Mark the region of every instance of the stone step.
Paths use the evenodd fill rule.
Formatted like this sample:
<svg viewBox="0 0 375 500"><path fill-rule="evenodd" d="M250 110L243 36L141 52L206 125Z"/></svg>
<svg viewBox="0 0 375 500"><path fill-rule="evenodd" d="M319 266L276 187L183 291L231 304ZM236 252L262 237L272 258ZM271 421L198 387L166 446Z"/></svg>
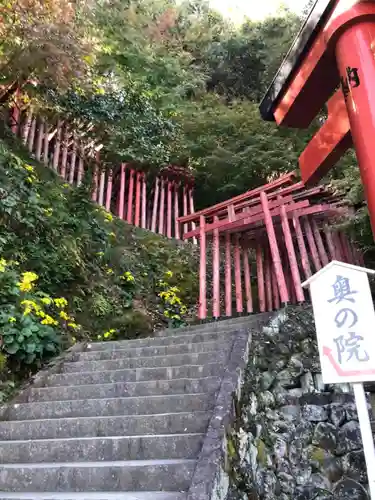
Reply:
<svg viewBox="0 0 375 500"><path fill-rule="evenodd" d="M2 419L7 420L46 419L75 417L108 416L165 413L169 413L203 411L212 409L215 395L203 393L196 393L194 394L162 395L154 396L99 399L77 400L37 402L14 404L3 407Z"/></svg>
<svg viewBox="0 0 375 500"><path fill-rule="evenodd" d="M231 340L221 341L216 341L189 343L175 344L163 346L135 347L136 348L126 347L122 349L117 349L93 351L89 350L74 355L73 361L111 360L112 359L129 358L148 357L185 354L194 353L201 353L224 350L228 350L231 344Z"/></svg>
<svg viewBox="0 0 375 500"><path fill-rule="evenodd" d="M0 464L7 463L33 463L56 462L104 461L135 460L174 459L182 458L191 459L196 458L202 446L203 434L171 434L167 435L122 436L79 438L68 438L47 440L0 441Z"/></svg>
<svg viewBox="0 0 375 500"><path fill-rule="evenodd" d="M190 364L201 365L214 362L219 363L224 363L228 359L229 349L221 351L213 351L205 353L196 353L177 355L171 355L148 357L128 358L112 360L94 361L84 361L65 363L62 368L62 372L67 373L72 373L93 371L97 372L114 370L129 369L145 368L168 367L186 365Z"/></svg>
<svg viewBox="0 0 375 500"><path fill-rule="evenodd" d="M88 417L43 419L0 422L0 437L1 441L10 440L56 439L74 437L92 437L125 436L160 434L202 433L206 431L211 415L211 411L198 411L196 412L168 413L144 415L128 415L106 417L100 416Z"/></svg>
<svg viewBox="0 0 375 500"><path fill-rule="evenodd" d="M122 382L135 382L155 380L169 380L181 378L203 378L213 376L221 376L226 365L215 362L202 365L185 365L173 367L140 368L136 369L110 370L98 372L93 371L76 373L66 373L50 375L43 379L43 386L54 386L100 384Z"/></svg>
<svg viewBox="0 0 375 500"><path fill-rule="evenodd" d="M139 491L169 491L182 492L188 490L197 461L193 460L174 459L176 460L127 461L68 463L18 464L8 464L0 466L0 491L25 492L31 491L40 492L58 491L63 492L91 492L110 491L114 492Z"/></svg>
<svg viewBox="0 0 375 500"><path fill-rule="evenodd" d="M39 493L18 493L0 493L0 500L186 500L186 493L151 491L153 492L121 492L117 493L109 492L89 492L61 493L57 492Z"/></svg>
<svg viewBox="0 0 375 500"><path fill-rule="evenodd" d="M97 384L66 386L47 387L32 389L25 391L24 396L17 399L20 402L55 401L82 399L94 399L124 397L145 396L192 393L214 393L219 389L221 380L219 377L206 377L198 379L187 379L187 378L167 380L155 380L140 382L121 382L97 385Z"/></svg>
<svg viewBox="0 0 375 500"><path fill-rule="evenodd" d="M189 343L197 343L215 341L229 341L234 339L236 330L227 330L219 333L207 331L203 333L197 332L189 333L186 331L182 334L177 333L173 336L168 335L164 336L148 337L130 340L95 342L89 343L86 350L93 351L112 350L123 349L153 347L162 346L166 346ZM179 331L181 330L175 330L175 332Z"/></svg>

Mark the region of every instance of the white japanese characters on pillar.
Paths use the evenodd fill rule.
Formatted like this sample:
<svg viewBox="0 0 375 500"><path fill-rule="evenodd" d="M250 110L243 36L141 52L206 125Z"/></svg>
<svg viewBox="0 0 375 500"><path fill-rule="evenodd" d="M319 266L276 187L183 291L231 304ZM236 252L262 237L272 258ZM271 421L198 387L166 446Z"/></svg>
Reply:
<svg viewBox="0 0 375 500"><path fill-rule="evenodd" d="M333 261L303 284L309 285L313 305L323 381L332 384L337 383L375 381L375 313L367 274L375 271L335 261Z"/></svg>

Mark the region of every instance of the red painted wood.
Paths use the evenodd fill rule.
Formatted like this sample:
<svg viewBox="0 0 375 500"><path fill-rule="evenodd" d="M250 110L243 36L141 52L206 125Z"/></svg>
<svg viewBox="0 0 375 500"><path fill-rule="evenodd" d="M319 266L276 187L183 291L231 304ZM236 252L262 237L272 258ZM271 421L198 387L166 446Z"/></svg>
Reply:
<svg viewBox="0 0 375 500"><path fill-rule="evenodd" d="M147 193L146 178L144 172L142 175L142 209L141 226L142 228L146 228L147 223L146 216L147 210L146 212L147 202Z"/></svg>
<svg viewBox="0 0 375 500"><path fill-rule="evenodd" d="M135 178L136 184L135 207L135 210L134 225L138 227L140 226L140 206L141 198L140 200L141 194L141 174L138 170L136 173L136 180Z"/></svg>
<svg viewBox="0 0 375 500"><path fill-rule="evenodd" d="M179 214L179 188L180 184L179 183L175 183L174 188L174 213L175 233L175 238L179 240L180 238L180 225L178 220Z"/></svg>
<svg viewBox="0 0 375 500"><path fill-rule="evenodd" d="M34 150L34 145L36 129L37 121L35 117L34 117L31 124L30 131L28 139L28 148L30 152L33 152Z"/></svg>
<svg viewBox="0 0 375 500"><path fill-rule="evenodd" d="M33 117L32 112L30 109L26 114L26 117L25 122L22 129L22 142L25 144L27 144L29 134L32 120Z"/></svg>
<svg viewBox="0 0 375 500"><path fill-rule="evenodd" d="M126 219L129 224L133 224L133 219L134 187L134 173L135 173L133 169L129 169L129 182L128 193L127 206L127 210Z"/></svg>
<svg viewBox="0 0 375 500"><path fill-rule="evenodd" d="M229 233L226 233L225 236L225 302L226 316L228 317L232 316L232 273L231 250L231 237Z"/></svg>
<svg viewBox="0 0 375 500"><path fill-rule="evenodd" d="M272 285L272 289L273 301L275 309L278 310L280 307L280 300L277 282L277 280L274 267L272 267L272 273L271 277Z"/></svg>
<svg viewBox="0 0 375 500"><path fill-rule="evenodd" d="M190 187L188 189L188 200L190 212L190 214L194 214L195 213L194 206L193 189L194 188ZM191 228L193 232L196 228L196 224L193 220L191 223ZM193 239L193 244L197 244L197 240L194 236Z"/></svg>
<svg viewBox="0 0 375 500"><path fill-rule="evenodd" d="M160 185L160 190L161 194L160 196L159 217L159 231L158 229L159 234L164 234L164 223L165 203L165 182L163 178L161 178Z"/></svg>
<svg viewBox="0 0 375 500"><path fill-rule="evenodd" d="M272 273L272 262L270 252L268 247L269 246L265 247L264 256L265 279L265 288L267 303L267 311L272 311L273 309L272 285L271 279Z"/></svg>
<svg viewBox="0 0 375 500"><path fill-rule="evenodd" d="M84 173L84 162L82 156L80 156L79 161L78 169L77 184L78 188L81 185Z"/></svg>
<svg viewBox="0 0 375 500"><path fill-rule="evenodd" d="M77 152L77 148L76 143L74 140L72 147L72 152L70 164L69 179L69 183L72 184L73 184L75 176L76 164Z"/></svg>
<svg viewBox="0 0 375 500"><path fill-rule="evenodd" d="M42 149L44 134L44 130L45 126L44 123L44 119L40 119L39 121L37 134L36 153L36 158L39 162L41 159Z"/></svg>
<svg viewBox="0 0 375 500"><path fill-rule="evenodd" d="M313 264L314 264L315 270L316 272L320 270L322 268L319 256L314 237L310 223L309 219L306 216L303 220L303 224L308 243L309 244L310 252Z"/></svg>
<svg viewBox="0 0 375 500"><path fill-rule="evenodd" d="M344 262L345 260L342 249L340 238L337 232L336 231L332 233L332 237L334 242L336 258L337 261Z"/></svg>
<svg viewBox="0 0 375 500"><path fill-rule="evenodd" d="M305 277L306 281L312 274L307 251L303 234L301 226L299 217L297 215L293 215L293 224L296 236L301 261L301 265L304 272Z"/></svg>
<svg viewBox="0 0 375 500"><path fill-rule="evenodd" d="M335 248L331 230L326 226L325 225L324 232L329 252L330 260L336 260L336 250Z"/></svg>
<svg viewBox="0 0 375 500"><path fill-rule="evenodd" d="M111 168L108 172L107 184L106 195L106 200L105 207L108 212L112 211L111 210L112 186L113 188L113 172Z"/></svg>
<svg viewBox="0 0 375 500"><path fill-rule="evenodd" d="M351 256L348 247L348 241L346 236L343 232L339 232L338 235L340 240L342 253L343 258L346 263L351 263Z"/></svg>
<svg viewBox="0 0 375 500"><path fill-rule="evenodd" d="M63 179L65 179L66 173L66 169L68 153L69 132L69 131L66 125L65 126L64 135L62 152L61 165L60 170L60 174Z"/></svg>
<svg viewBox="0 0 375 500"><path fill-rule="evenodd" d="M285 280L283 269L281 263L280 255L277 241L273 224L272 218L266 193L261 192L260 197L263 210L265 223L272 257L274 267L277 278L280 295L282 303L287 303L289 300L289 296Z"/></svg>
<svg viewBox="0 0 375 500"><path fill-rule="evenodd" d="M257 274L258 290L259 308L260 312L265 312L266 310L265 284L264 279L264 264L261 244L257 241L256 248L256 252Z"/></svg>
<svg viewBox="0 0 375 500"><path fill-rule="evenodd" d="M212 259L213 271L213 315L216 319L220 317L220 267L219 230L214 230L212 249L213 255Z"/></svg>
<svg viewBox="0 0 375 500"><path fill-rule="evenodd" d="M241 252L239 239L239 235L235 233L234 238L234 259L235 281L236 307L238 313L242 313L243 311L242 283L241 276Z"/></svg>
<svg viewBox="0 0 375 500"><path fill-rule="evenodd" d="M200 284L199 307L199 319L204 320L207 316L207 303L206 290L207 286L206 281L206 242L205 221L205 217L201 215L200 220Z"/></svg>
<svg viewBox="0 0 375 500"><path fill-rule="evenodd" d="M14 95L14 101L13 106L11 110L11 130L14 134L18 134L20 122L20 118L21 114L19 105L20 91L18 87Z"/></svg>
<svg viewBox="0 0 375 500"><path fill-rule="evenodd" d="M314 236L314 237L317 247L320 259L322 263L323 267L329 263L329 259L326 251L324 245L323 241L321 237L320 230L316 222L312 217L311 220L311 224Z"/></svg>
<svg viewBox="0 0 375 500"><path fill-rule="evenodd" d="M173 187L172 182L168 180L167 183L167 237L170 238L172 237L172 191Z"/></svg>
<svg viewBox="0 0 375 500"><path fill-rule="evenodd" d="M60 157L61 141L62 125L62 121L58 119L56 136L52 165L53 168L57 173L58 169L59 161Z"/></svg>
<svg viewBox="0 0 375 500"><path fill-rule="evenodd" d="M100 175L99 187L98 192L98 204L102 206L104 206L104 197L105 179L105 171L103 170L101 170Z"/></svg>
<svg viewBox="0 0 375 500"><path fill-rule="evenodd" d="M158 209L159 193L159 187L160 181L158 177L155 178L154 195L153 205L152 216L151 227L151 231L156 232L156 225Z"/></svg>
<svg viewBox="0 0 375 500"><path fill-rule="evenodd" d="M187 189L188 189L186 185L184 185L183 190L183 210L184 218L186 219L188 215L188 208ZM186 223L184 223L182 227L183 229L183 236L187 231L188 233L188 224Z"/></svg>
<svg viewBox="0 0 375 500"><path fill-rule="evenodd" d="M253 311L253 304L251 284L251 275L249 261L249 250L246 246L243 249L243 266L244 272L245 290L246 304L246 308L248 313L252 313Z"/></svg>
<svg viewBox="0 0 375 500"><path fill-rule="evenodd" d="M49 149L49 135L48 124L46 121L44 124L44 128L43 147L43 163L47 166L48 166L49 160L49 155L48 157Z"/></svg>

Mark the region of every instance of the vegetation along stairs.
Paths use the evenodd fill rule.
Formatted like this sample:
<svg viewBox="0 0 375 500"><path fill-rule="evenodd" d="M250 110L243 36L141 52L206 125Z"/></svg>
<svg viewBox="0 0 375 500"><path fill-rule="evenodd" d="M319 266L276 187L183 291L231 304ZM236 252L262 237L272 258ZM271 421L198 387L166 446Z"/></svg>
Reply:
<svg viewBox="0 0 375 500"><path fill-rule="evenodd" d="M20 499L151 500L207 500L215 497L219 485L225 427L233 409L233 393L239 386L252 332L257 332L268 319L268 315L257 315L161 332L155 337L124 341L75 345L34 378L30 386L26 388L12 401L1 408L0 437L0 500Z"/></svg>

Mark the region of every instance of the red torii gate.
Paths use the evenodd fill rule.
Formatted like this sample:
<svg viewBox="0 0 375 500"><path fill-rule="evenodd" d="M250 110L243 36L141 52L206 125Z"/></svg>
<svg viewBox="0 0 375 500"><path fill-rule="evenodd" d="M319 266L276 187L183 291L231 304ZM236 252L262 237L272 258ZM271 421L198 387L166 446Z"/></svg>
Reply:
<svg viewBox="0 0 375 500"><path fill-rule="evenodd" d="M305 280L333 259L355 264L362 264L361 255L344 234L330 230L329 222L350 212L340 199L323 186L306 189L304 183L296 181L296 175L293 171L270 183L226 201L179 219L182 224L193 223L200 227L184 233L184 239L199 238L200 248L200 280L199 319L205 319L212 305L212 316L216 318L222 316L222 301L225 305L225 317L233 316L233 298L232 289L234 284L236 314L248 313L269 311L279 308L281 304L303 302L305 298L301 285L301 274ZM212 275L212 294L207 288L207 271ZM207 259L208 243L212 244L212 261ZM222 270L221 261L225 264Z"/></svg>
<svg viewBox="0 0 375 500"><path fill-rule="evenodd" d="M348 148L354 144L367 200L373 232L375 234L375 22L375 6L372 0L317 0L266 94L260 106L261 115L265 120L276 121L278 125L299 128L307 128L327 102L328 118L301 155L300 162L302 178L306 184L316 184L338 160Z"/></svg>

